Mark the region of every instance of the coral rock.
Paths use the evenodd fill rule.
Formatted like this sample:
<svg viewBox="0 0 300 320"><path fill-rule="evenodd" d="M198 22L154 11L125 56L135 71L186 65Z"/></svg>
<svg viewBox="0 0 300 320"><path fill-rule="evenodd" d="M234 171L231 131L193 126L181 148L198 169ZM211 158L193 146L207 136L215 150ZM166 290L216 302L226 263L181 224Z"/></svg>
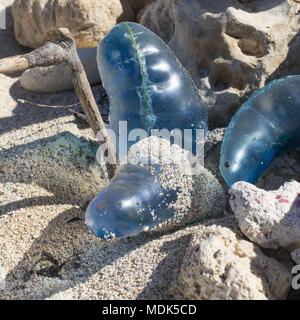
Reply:
<svg viewBox="0 0 300 320"><path fill-rule="evenodd" d="M245 96L255 88L263 86L267 78L275 72L280 64L286 59L289 49L288 45L295 36L299 26L299 20L297 15L300 5L292 1L278 1L274 0L248 1L229 0L223 1L189 0L157 0L149 5L141 16L139 22L151 29L165 40L191 74L202 95L210 106L209 114L211 127L221 127L228 123L231 117ZM300 56L294 54L291 58Z"/></svg>
<svg viewBox="0 0 300 320"><path fill-rule="evenodd" d="M22 45L34 48L38 47L46 42L54 31L61 26L69 29L76 40L77 46L82 48L89 47L96 47L98 43L113 26L118 22L122 20L133 20L134 18L132 10L126 2L118 0L91 0L87 1L81 0L60 0L56 1L48 0L16 0L13 5L12 10L14 19L15 33L17 39Z"/></svg>
<svg viewBox="0 0 300 320"><path fill-rule="evenodd" d="M237 220L242 231L249 239L263 247L268 248L274 248L283 247L292 250L299 247L300 241L300 183L293 181L285 184L276 191L267 191L260 189L253 185L245 182L236 182L229 191L231 195L230 204Z"/></svg>
<svg viewBox="0 0 300 320"><path fill-rule="evenodd" d="M240 236L228 228L214 225L205 229L203 233L194 235L184 259L178 279L173 289L176 297L188 299L211 300L220 299L224 300L272 299L280 299L286 296L290 281L290 274L284 266L275 260L264 255L257 246L247 241L241 239Z"/></svg>

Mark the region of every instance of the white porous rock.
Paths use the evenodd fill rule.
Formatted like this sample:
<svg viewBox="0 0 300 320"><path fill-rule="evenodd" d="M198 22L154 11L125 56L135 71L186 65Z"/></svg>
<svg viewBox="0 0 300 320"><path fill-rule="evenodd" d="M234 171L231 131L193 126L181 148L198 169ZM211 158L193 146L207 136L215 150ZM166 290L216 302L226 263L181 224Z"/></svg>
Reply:
<svg viewBox="0 0 300 320"><path fill-rule="evenodd" d="M292 251L300 246L300 184L295 181L286 183L276 191L266 191L246 182L238 182L233 185L229 191L231 195L230 204L241 229L246 236L254 242L265 248L275 248L282 247Z"/></svg>
<svg viewBox="0 0 300 320"><path fill-rule="evenodd" d="M50 93L74 89L73 80L73 76L72 71L70 66L66 64L61 65L46 67L40 67L26 70L22 75L20 80L21 86L25 89L29 91L45 93ZM98 69L97 64L96 58L97 48L78 48L78 54L82 63L86 73L89 81L91 85L95 85L101 82L100 77Z"/></svg>
<svg viewBox="0 0 300 320"><path fill-rule="evenodd" d="M75 39L77 46L81 48L96 47L98 43L113 27L118 22L125 20L134 20L133 12L128 3L120 0L55 0L16 0L13 4L12 9L14 24L15 35L18 42L23 45L34 48L38 47L45 43L57 29L63 27L68 28Z"/></svg>
<svg viewBox="0 0 300 320"><path fill-rule="evenodd" d="M178 278L172 290L176 298L196 300L251 300L282 299L286 297L289 288L291 276L289 271L284 266L274 259L266 256L260 251L259 247L252 243L242 239L238 233L229 228L221 226L214 225L206 228L201 234L194 234L186 253L184 259Z"/></svg>
<svg viewBox="0 0 300 320"><path fill-rule="evenodd" d="M263 86L283 62L290 59L298 60L292 57L299 57L299 52L295 51L293 55L288 54L290 50L290 43L295 39L300 26L298 15L300 3L293 1L264 0L256 1L226 0L209 1L205 0L157 0L149 5L140 17L139 22L154 31L168 44L191 74L200 92L202 99L209 105L210 126L214 128L225 126L247 95L255 89ZM288 60L286 65L277 76L288 70Z"/></svg>
<svg viewBox="0 0 300 320"><path fill-rule="evenodd" d="M187 151L175 144L171 145L170 141L155 136L151 136L140 141L132 146L128 153L127 161L133 165L147 166L151 171L151 165L160 164L161 168L159 179L162 187L177 191L177 201L171 206L175 213L174 218L171 223L177 226L181 226L192 223L196 221L212 218L217 218L222 216L226 206L226 199L224 189L214 175L201 165L201 159L197 161L197 159ZM199 164L195 170L193 164Z"/></svg>

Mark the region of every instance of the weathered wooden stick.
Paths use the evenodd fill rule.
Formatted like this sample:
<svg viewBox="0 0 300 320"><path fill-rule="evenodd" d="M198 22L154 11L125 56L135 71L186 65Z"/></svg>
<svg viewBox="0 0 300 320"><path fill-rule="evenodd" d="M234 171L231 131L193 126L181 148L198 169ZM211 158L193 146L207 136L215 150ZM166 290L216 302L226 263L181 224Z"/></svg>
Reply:
<svg viewBox="0 0 300 320"><path fill-rule="evenodd" d="M23 71L29 68L50 66L65 63L70 64L73 72L73 79L75 92L81 104L88 121L95 135L101 132L102 141L107 145L107 157L106 166L109 179L110 179L114 176L119 163L118 157L114 143L111 140L104 122L99 111L84 69L78 55L75 42L68 29L60 28L55 43L50 42L28 54L12 57L0 59L0 73L10 73L19 71Z"/></svg>
<svg viewBox="0 0 300 320"><path fill-rule="evenodd" d="M29 68L40 67L44 67L61 64L63 63L67 63L71 60L69 56L71 53L64 48L63 47L66 43L64 38L61 38L61 43L57 44L49 42L43 46L35 50L30 53L22 55L0 59L0 73L11 73L20 71L24 71ZM58 29L66 33L65 29Z"/></svg>

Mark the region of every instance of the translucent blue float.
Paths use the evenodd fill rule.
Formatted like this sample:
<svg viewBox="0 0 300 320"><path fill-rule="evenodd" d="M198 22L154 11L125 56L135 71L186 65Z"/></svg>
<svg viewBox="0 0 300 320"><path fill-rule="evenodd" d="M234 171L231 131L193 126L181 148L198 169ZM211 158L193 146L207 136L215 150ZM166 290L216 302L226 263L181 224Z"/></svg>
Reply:
<svg viewBox="0 0 300 320"><path fill-rule="evenodd" d="M225 134L221 150L220 169L222 175L227 184L230 186L238 181L245 181L251 183L255 183L258 179L269 166L276 156L282 152L300 145L300 76L291 76L278 80L272 82L252 95L241 107L232 119Z"/></svg>
<svg viewBox="0 0 300 320"><path fill-rule="evenodd" d="M152 129L166 129L170 131L174 129L180 129L183 133L183 129L202 129L207 133L207 111L198 94L197 89L191 77L167 45L154 33L141 25L134 23L121 23L114 27L108 35L103 39L98 48L97 58L99 70L103 85L107 92L110 103L110 127L118 137L123 132L119 131L119 121L127 121L127 128L128 132L134 129L144 129L149 135ZM137 141L129 141L126 150L121 150L117 141L117 148L121 161L126 155L128 150ZM195 151L195 145L196 139L194 139L193 151Z"/></svg>
<svg viewBox="0 0 300 320"><path fill-rule="evenodd" d="M111 180L109 184L90 204L86 212L86 223L96 236L103 239L120 238L130 235L134 235L152 228L157 225L165 221L173 216L173 212L167 205L176 201L177 195L174 190L166 190L160 185L158 177L161 168L157 165L151 172L147 169L143 167L128 164L121 167L116 176Z"/></svg>
<svg viewBox="0 0 300 320"><path fill-rule="evenodd" d="M110 101L110 127L117 135L122 134L119 130L119 121L127 121L127 128L128 132L134 129L143 129L149 134L152 129L166 129L170 131L177 129L182 131L186 129L202 129L207 133L207 110L201 101L196 88L189 74L183 67L167 45L156 35L145 27L135 23L122 23L114 27L98 46L97 60L102 81ZM119 238L129 236L154 227L171 218L175 214L168 205L176 201L177 193L171 190L165 190L161 185L158 178L160 166L152 166L151 172L145 167L127 164L120 169L107 187L91 202L86 212L86 224L96 236L105 239L114 237ZM136 141L129 141L127 148L121 152L117 141L117 148L122 161L129 149ZM193 152L195 149L197 142L193 140Z"/></svg>

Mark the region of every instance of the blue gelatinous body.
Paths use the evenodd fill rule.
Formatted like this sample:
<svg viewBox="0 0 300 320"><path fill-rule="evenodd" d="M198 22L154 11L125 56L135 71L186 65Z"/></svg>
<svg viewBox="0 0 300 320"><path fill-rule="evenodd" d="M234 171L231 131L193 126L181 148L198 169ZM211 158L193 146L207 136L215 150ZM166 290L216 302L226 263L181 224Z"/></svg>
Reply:
<svg viewBox="0 0 300 320"><path fill-rule="evenodd" d="M233 118L229 125L224 138L221 151L220 170L223 177L229 186L238 181L245 181L254 184L257 180L268 167L276 156L281 152L300 145L300 76L291 76L278 80L272 82L252 95L246 103L241 107Z"/></svg>
<svg viewBox="0 0 300 320"><path fill-rule="evenodd" d="M151 228L165 221L173 216L172 210L168 208L168 204L176 200L177 196L174 190L166 190L160 185L158 177L160 172L160 166L153 166L151 172L146 168L128 164L121 167L116 176L112 179L110 183L90 204L86 212L86 224L96 236L104 239L108 239L114 237L121 238L130 235L134 235L146 229L144 228Z"/></svg>
<svg viewBox="0 0 300 320"><path fill-rule="evenodd" d="M152 129L162 130L166 129L170 132L175 129L179 129L182 133L186 129L193 129L194 139L196 129L203 129L206 135L207 129L207 109L202 103L192 79L166 44L156 35L145 27L135 23L120 23L103 39L98 48L97 59L102 82L107 92L110 102L110 128L115 132L117 140L122 133L119 129L119 121L127 121L127 132L136 129L144 129L149 136ZM164 222L174 216L174 211L169 206L177 200L177 193L173 190L165 190L158 180L160 168L152 165L151 169L128 164L122 166L110 183L90 204L86 212L86 224L96 236L105 239L112 237L119 238L136 234L146 229L150 229ZM117 148L121 161L126 156L129 149L136 141L128 141L126 148L117 141ZM202 142L193 140L191 145L195 153L197 145Z"/></svg>
<svg viewBox="0 0 300 320"><path fill-rule="evenodd" d="M115 133L118 139L119 133L119 121L127 121L128 132L138 128L144 129L149 134L152 129L167 130L180 129L183 133L183 129L203 129L207 132L207 111L199 96L196 88L191 77L170 49L158 36L148 29L138 24L125 22L115 26L109 34L103 39L98 48L97 61L103 85L107 92L110 102L110 127ZM117 148L121 161L126 155L128 150L137 141L128 141L127 149L123 144L120 148L117 142ZM193 151L195 151L196 145L195 139L193 139Z"/></svg>

